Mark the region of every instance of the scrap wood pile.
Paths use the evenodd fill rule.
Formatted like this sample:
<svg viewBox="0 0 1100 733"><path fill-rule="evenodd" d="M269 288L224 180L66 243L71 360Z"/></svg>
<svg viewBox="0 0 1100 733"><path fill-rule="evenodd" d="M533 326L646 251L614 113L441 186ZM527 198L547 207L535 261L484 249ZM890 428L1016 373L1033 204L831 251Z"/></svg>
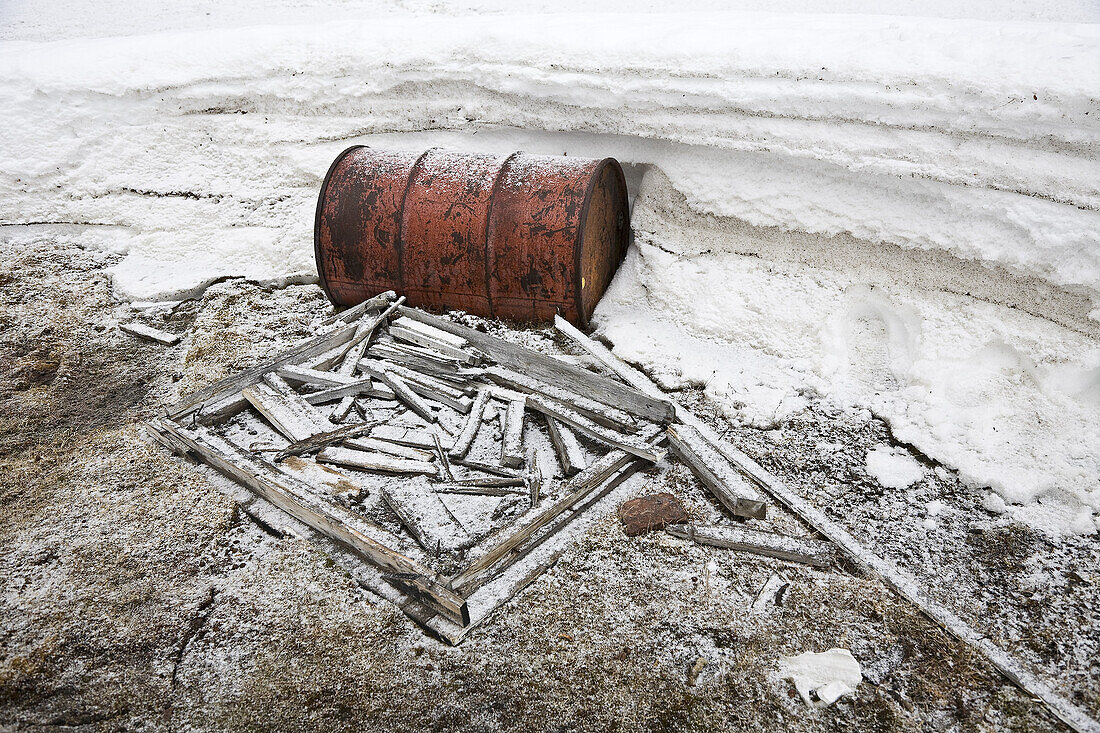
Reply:
<svg viewBox="0 0 1100 733"><path fill-rule="evenodd" d="M278 356L185 398L150 426L154 437L174 452L198 458L308 526L348 548L380 570L382 581L401 592L401 609L429 631L452 644L551 565L568 545L557 533L638 470L663 460L669 448L734 517L763 520L767 506L759 487L737 470L702 431L699 422L653 389L638 389L637 374L560 318L556 327L586 355L553 357L407 306L390 291L328 319L323 333ZM665 512L659 502L655 512L643 505L631 516L644 530L667 527L676 537L822 566L832 562L832 545L752 529L743 523L709 527L691 526L682 511Z"/></svg>

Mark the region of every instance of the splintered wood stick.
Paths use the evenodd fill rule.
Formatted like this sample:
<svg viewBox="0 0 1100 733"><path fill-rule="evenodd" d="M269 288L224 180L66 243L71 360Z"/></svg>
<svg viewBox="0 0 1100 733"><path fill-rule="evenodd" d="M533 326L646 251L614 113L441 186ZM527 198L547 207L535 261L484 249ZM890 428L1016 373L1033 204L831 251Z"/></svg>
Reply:
<svg viewBox="0 0 1100 733"><path fill-rule="evenodd" d="M564 474L568 476L574 475L587 467L587 459L575 435L570 428L551 417L544 415L550 437Z"/></svg>
<svg viewBox="0 0 1100 733"><path fill-rule="evenodd" d="M250 456L238 447L203 428L187 429L169 420L156 420L152 428L171 434L192 452L224 475L248 487L260 496L315 530L349 548L371 563L386 571L398 574L403 578L406 591L431 608L457 624L465 627L470 621L469 609L464 598L437 582L433 572L411 559L370 538L365 532L368 524L350 511L332 502L324 501L317 497L312 486Z"/></svg>
<svg viewBox="0 0 1100 733"><path fill-rule="evenodd" d="M490 396L488 391L480 390L477 396L460 433L449 453L451 458L455 460L464 458L473 444L482 421Z"/></svg>
<svg viewBox="0 0 1100 733"><path fill-rule="evenodd" d="M463 478L454 480L453 484L472 487L493 487L497 488L506 487L525 487L528 479L524 476L490 476L492 477Z"/></svg>
<svg viewBox="0 0 1100 733"><path fill-rule="evenodd" d="M835 563L836 547L831 543L815 540L797 538L769 532L732 527L694 527L690 525L675 525L665 528L667 532L679 538L710 546L736 550L822 567L829 567Z"/></svg>
<svg viewBox="0 0 1100 733"><path fill-rule="evenodd" d="M405 296L401 296L380 314L368 320L366 319L359 323L352 337L344 346L345 351L341 356L340 364L342 364L345 356L371 337L377 328L391 318L392 314L405 302ZM360 358L357 356L352 359L353 364ZM362 349L358 353L361 355Z"/></svg>
<svg viewBox="0 0 1100 733"><path fill-rule="evenodd" d="M524 458L522 441L524 421L525 399L509 400L505 419L503 435L501 461L503 466L517 468L524 465Z"/></svg>
<svg viewBox="0 0 1100 733"><path fill-rule="evenodd" d="M638 430L638 423L629 413L572 391L555 386L500 366L494 366L485 369L483 373L484 378L522 393L535 394L550 400L561 403L598 423L614 429L632 433Z"/></svg>
<svg viewBox="0 0 1100 733"><path fill-rule="evenodd" d="M672 450L692 471L721 503L734 515L748 518L765 519L767 504L764 496L740 474L730 462L692 426L680 424L666 428Z"/></svg>
<svg viewBox="0 0 1100 733"><path fill-rule="evenodd" d="M139 337L155 341L167 345L176 345L183 336L166 332L135 321L130 323L120 324L119 328L123 331Z"/></svg>
<svg viewBox="0 0 1100 733"><path fill-rule="evenodd" d="M436 474L436 468L431 462L398 458L389 454L337 447L328 447L319 452L316 457L318 461L373 471L404 474Z"/></svg>
<svg viewBox="0 0 1100 733"><path fill-rule="evenodd" d="M665 456L664 449L652 445L644 436L656 426L648 425L635 435L629 436L601 426L577 412L557 403L538 396L532 395L527 398L527 405L538 412L564 423L581 433L606 444L623 450L651 462L657 462Z"/></svg>
<svg viewBox="0 0 1100 733"><path fill-rule="evenodd" d="M339 442L355 438L370 432L375 427L384 421L378 421L364 423L338 428L334 430L317 434L291 444L278 452L272 457L272 461L276 462L290 456L300 456Z"/></svg>
<svg viewBox="0 0 1100 733"><path fill-rule="evenodd" d="M478 471L496 476L507 478L522 479L522 472L515 469L507 468L466 458L454 459L452 457L452 462L458 465Z"/></svg>
<svg viewBox="0 0 1100 733"><path fill-rule="evenodd" d="M438 493L489 496L498 497L509 496L522 496L527 493L522 487L488 486L472 485L453 483L433 484L433 490Z"/></svg>
<svg viewBox="0 0 1100 733"><path fill-rule="evenodd" d="M353 375L374 331L385 319L391 315L395 307L405 301L403 297L398 299L396 304L388 309L376 319L362 322L357 330L350 343L350 347L336 370L340 374L348 376ZM340 403L331 411L331 419L335 421L343 421L354 407L355 396L348 395L341 398Z"/></svg>

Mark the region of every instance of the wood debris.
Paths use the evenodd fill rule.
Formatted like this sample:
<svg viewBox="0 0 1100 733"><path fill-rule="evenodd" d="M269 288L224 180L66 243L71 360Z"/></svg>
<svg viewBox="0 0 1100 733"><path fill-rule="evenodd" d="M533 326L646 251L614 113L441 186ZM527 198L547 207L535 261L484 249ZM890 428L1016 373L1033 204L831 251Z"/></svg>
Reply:
<svg viewBox="0 0 1100 733"><path fill-rule="evenodd" d="M130 323L120 324L119 328L123 331L139 337L158 342L167 345L175 345L182 339L182 335L172 334L135 321Z"/></svg>
<svg viewBox="0 0 1100 733"><path fill-rule="evenodd" d="M453 643L553 563L569 540L561 530L644 466L665 460L667 441L693 446L699 441L677 425L665 432L675 417L675 406L662 396L587 369L575 360L561 360L403 305L404 299L389 291L327 320L319 336L186 398L150 425L155 438L175 453L195 455L322 534L351 547L383 572L387 582L406 596L401 608L430 632ZM758 498L739 485L731 468L716 470L712 454L680 447L677 452L695 457L711 471L704 482L711 491L718 482L738 496L741 516L761 514L744 503ZM318 478L325 472L340 475L340 492ZM483 508L494 507L508 519L474 528L494 513ZM539 454L552 448L561 470ZM469 599L480 610L476 620L470 616ZM696 542L707 538L701 529L694 529Z"/></svg>

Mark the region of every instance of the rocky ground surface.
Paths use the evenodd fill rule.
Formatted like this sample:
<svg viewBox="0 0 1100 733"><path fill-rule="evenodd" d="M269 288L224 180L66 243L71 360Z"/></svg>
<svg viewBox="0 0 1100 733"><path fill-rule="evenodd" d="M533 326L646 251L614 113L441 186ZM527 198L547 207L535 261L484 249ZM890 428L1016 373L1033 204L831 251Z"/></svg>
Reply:
<svg viewBox="0 0 1100 733"><path fill-rule="evenodd" d="M113 298L106 270L117 256L79 248L63 226L11 227L0 239L0 610L0 727L12 730L76 729L326 730L1046 730L1059 728L1050 714L877 580L848 567L823 572L773 560L686 544L661 532L628 539L611 507L553 568L456 649L431 640L389 603L363 590L324 544L300 536L274 537L239 511L224 480L145 441L139 425L180 394L212 382L310 334L314 322L332 311L319 288L308 284L268 290L238 279L214 284L195 300L143 314L146 321L188 336L175 348L143 342L116 329L136 313ZM864 471L866 450L892 441L883 424L833 412L811 400L810 407L768 432L725 424L728 436L882 552L898 557L914 573L925 566L954 569L932 584L935 593L965 596L974 613L988 614L1016 647L1051 668L1084 676L1069 685L1095 713L1095 668L1081 662L1093 649L1081 634L1096 627L1096 546L1054 545L1022 527L996 527L971 491L934 465L910 494L887 491ZM807 707L780 671L780 656L847 647L863 667L865 681L854 694L825 709ZM624 484L630 496L669 490L704 520L718 512L682 465L671 463ZM914 502L928 494L950 505L935 529L914 526ZM755 611L751 605L765 582L778 572L789 585L784 593ZM677 396L717 425L717 419L696 393ZM776 510L772 525L806 533L792 518Z"/></svg>

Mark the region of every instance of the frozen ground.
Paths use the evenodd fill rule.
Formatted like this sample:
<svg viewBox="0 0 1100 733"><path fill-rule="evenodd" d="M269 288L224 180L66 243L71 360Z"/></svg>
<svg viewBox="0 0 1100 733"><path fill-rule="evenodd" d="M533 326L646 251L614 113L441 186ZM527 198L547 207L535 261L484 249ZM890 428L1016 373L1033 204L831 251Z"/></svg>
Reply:
<svg viewBox="0 0 1100 733"><path fill-rule="evenodd" d="M87 430L131 420L185 389L221 377L275 339L301 337L322 305L312 279L311 225L315 193L328 162L347 144L613 155L625 162L634 199L635 246L597 314L599 330L621 354L702 407L753 454L937 591L946 602L1056 680L1065 694L1096 712L1097 517L1100 493L1100 12L1094 3L832 3L825 13L791 2L692 5L687 13L627 14L625 5L480 3L446 8L426 3L347 4L337 11L288 3L140 6L6 4L0 12L0 117L8 140L0 151L0 239L6 247L4 328L9 470L25 476L39 451L71 474L75 448L130 456L132 437L88 443ZM124 344L113 328L128 302L186 299L167 323L204 333L163 358ZM9 546L26 548L35 523L65 495L35 483L5 487L5 504L26 511L7 525ZM114 512L138 512L133 477L105 483ZM57 371L72 370L90 405L54 391ZM235 275L269 287L279 309L245 286L208 286ZM37 598L57 600L67 581L46 570ZM8 637L35 650L33 624L6 624ZM28 575L5 612L28 613ZM198 545L234 532L216 515ZM107 372L95 353L104 348L119 359ZM226 642L209 653L249 655ZM34 665L14 650L8 667ZM601 583L622 567L600 568Z"/></svg>

